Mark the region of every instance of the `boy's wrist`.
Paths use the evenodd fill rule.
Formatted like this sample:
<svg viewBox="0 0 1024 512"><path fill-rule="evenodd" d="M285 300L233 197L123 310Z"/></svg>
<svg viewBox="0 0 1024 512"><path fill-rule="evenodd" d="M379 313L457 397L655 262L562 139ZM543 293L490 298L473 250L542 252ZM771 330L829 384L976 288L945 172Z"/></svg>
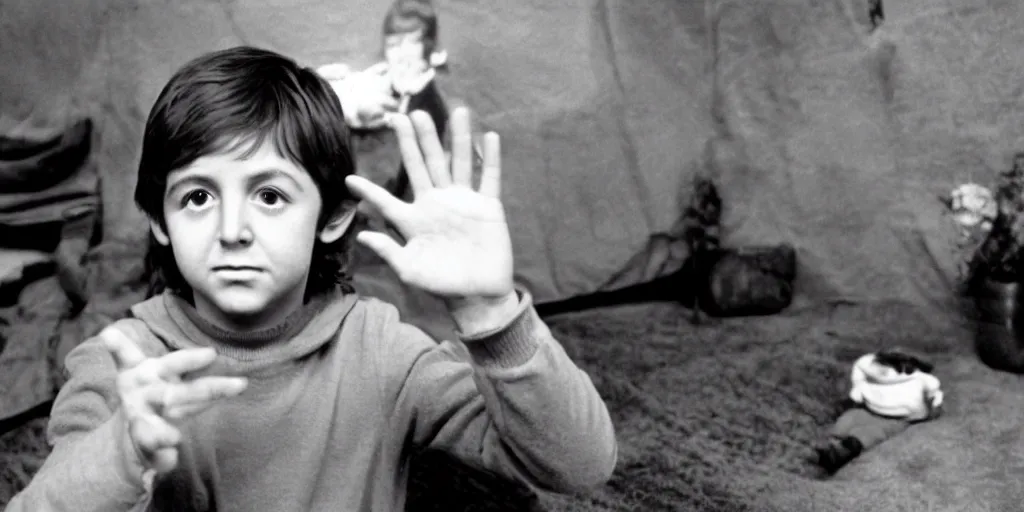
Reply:
<svg viewBox="0 0 1024 512"><path fill-rule="evenodd" d="M501 297L470 297L458 299L451 299L447 301L449 311L460 334L464 337L471 337L482 333L495 331L508 324L513 320L519 308L519 293L513 290Z"/></svg>

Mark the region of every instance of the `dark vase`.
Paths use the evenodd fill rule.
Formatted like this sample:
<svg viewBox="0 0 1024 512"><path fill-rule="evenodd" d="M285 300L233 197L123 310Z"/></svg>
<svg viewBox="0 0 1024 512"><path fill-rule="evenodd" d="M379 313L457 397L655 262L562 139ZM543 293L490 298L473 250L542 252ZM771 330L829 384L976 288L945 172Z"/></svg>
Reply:
<svg viewBox="0 0 1024 512"><path fill-rule="evenodd" d="M982 362L993 369L1016 373L1024 373L1024 309L1021 305L1024 298L1024 287L1015 282L1002 282L991 279L979 279L971 288L976 313L975 348L979 358Z"/></svg>

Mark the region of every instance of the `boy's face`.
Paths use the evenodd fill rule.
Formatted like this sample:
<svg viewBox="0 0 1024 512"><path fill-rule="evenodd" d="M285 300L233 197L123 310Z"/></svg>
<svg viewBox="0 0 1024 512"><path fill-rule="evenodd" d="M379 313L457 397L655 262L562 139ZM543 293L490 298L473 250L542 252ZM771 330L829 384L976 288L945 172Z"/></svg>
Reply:
<svg viewBox="0 0 1024 512"><path fill-rule="evenodd" d="M317 186L307 172L279 154L270 143L265 143L247 158L241 158L249 147L245 144L230 152L205 156L169 175L164 200L165 230L154 222L152 228L158 241L171 247L181 274L192 288L196 309L207 319L226 328L247 330L275 326L302 304L315 240L331 243L341 237L351 221L351 212L331 221L320 231L316 228L322 202Z"/></svg>

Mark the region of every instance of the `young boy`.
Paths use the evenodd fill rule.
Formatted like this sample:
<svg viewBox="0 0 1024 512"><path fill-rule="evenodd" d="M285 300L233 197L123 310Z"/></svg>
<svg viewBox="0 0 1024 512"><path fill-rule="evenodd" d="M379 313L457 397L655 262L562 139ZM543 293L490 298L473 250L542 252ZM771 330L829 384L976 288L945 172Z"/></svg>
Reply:
<svg viewBox="0 0 1024 512"><path fill-rule="evenodd" d="M617 446L608 411L586 374L575 366L533 310L529 293L513 288L511 243L499 196L500 152L497 134L485 135L483 173L478 191L470 184L472 150L468 110L452 112L453 153L449 167L428 115L397 116L394 125L416 200L407 204L355 174L340 104L327 83L312 71L270 51L241 47L205 54L178 70L158 97L145 127L135 200L150 218L169 290L132 308L132 318L120 320L74 350L65 361L70 378L53 405L49 428L53 451L31 483L9 503L7 511L305 511L309 510L398 511L404 506L408 459L412 451L432 446L473 464L557 493L583 490L607 480L616 462ZM380 254L403 281L444 298L469 355L468 361L452 342L436 343L415 327L402 323L394 306L353 294L345 280L345 247L353 236L347 229L358 197L373 205L403 233L404 247L381 233L362 232L355 238Z"/></svg>

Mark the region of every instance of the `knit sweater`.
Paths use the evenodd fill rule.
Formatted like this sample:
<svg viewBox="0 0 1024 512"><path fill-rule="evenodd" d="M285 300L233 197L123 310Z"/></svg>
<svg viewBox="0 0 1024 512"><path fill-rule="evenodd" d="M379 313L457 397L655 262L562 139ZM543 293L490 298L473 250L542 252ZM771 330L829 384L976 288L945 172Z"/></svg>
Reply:
<svg viewBox="0 0 1024 512"><path fill-rule="evenodd" d="M576 367L534 311L529 293L521 292L518 312L500 329L454 342L437 343L416 327L401 322L395 307L378 300L339 294L311 302L273 330L242 334L223 331L204 321L188 303L168 293L134 306L134 317L115 323L151 357L184 348L210 346L218 350L217 360L203 373L246 376L250 381L246 391L178 424L183 434L178 468L147 483L140 458L131 444L115 388L115 362L97 337L83 342L65 360L70 379L55 400L48 429L53 451L30 484L11 501L6 511L126 511L133 510L216 511L401 511L404 507L410 454L423 447L444 450L472 465L554 492L581 491L608 479L617 459L617 446L608 411L588 376Z"/></svg>
<svg viewBox="0 0 1024 512"><path fill-rule="evenodd" d="M918 421L929 418L933 413L933 409L940 407L943 401L943 394L940 381L934 375L918 370L905 374L894 371L890 368L875 362L876 354L866 354L855 361L851 374L851 386L850 397L855 403L862 404L870 411L882 416Z"/></svg>

